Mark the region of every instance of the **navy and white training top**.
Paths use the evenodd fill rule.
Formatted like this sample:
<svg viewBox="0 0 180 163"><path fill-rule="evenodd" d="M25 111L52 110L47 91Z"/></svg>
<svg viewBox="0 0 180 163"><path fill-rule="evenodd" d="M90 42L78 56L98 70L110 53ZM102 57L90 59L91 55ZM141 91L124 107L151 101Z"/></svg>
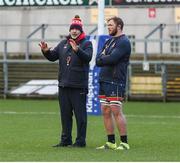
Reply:
<svg viewBox="0 0 180 163"><path fill-rule="evenodd" d="M103 82L112 83L119 85L123 85L125 88L126 83L127 73L127 69L131 52L131 47L130 42L126 35L123 34L123 35L116 37L111 37L105 44L101 51L98 55L96 59L96 65L100 67L101 67L100 73L99 76L99 82Z"/></svg>

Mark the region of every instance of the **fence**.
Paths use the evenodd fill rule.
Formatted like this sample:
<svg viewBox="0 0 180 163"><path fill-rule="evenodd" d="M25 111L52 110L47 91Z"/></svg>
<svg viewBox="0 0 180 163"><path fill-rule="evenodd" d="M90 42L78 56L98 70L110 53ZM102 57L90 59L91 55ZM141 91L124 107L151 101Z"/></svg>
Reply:
<svg viewBox="0 0 180 163"><path fill-rule="evenodd" d="M148 71L143 71L143 61L131 61L128 71L127 91L127 100L137 99L142 100L149 100L147 99L156 100L166 101L173 100L180 100L180 61L149 61L150 66ZM0 60L0 69L2 70L0 74L0 92L1 96L7 97L12 89L30 80L35 79L57 79L57 75L58 64L52 63L45 60L27 60L29 61L23 60Z"/></svg>
<svg viewBox="0 0 180 163"><path fill-rule="evenodd" d="M180 80L179 82L180 76L180 62L178 61L148 61L149 67L148 71L144 69L143 62L144 61L131 61L131 64L129 65L128 78L127 96L129 100L133 99L140 100L154 100L169 101L173 100L176 101L180 101Z"/></svg>
<svg viewBox="0 0 180 163"><path fill-rule="evenodd" d="M147 56L152 54L153 50L158 51L161 56L168 53L170 55L174 54L170 51L165 51L164 45L169 44L174 46L174 42L175 43L177 50L175 54L179 54L179 48L180 38L166 38L167 34L163 36L163 32L167 26L161 24L157 26L154 26L149 32L145 34L143 39L133 37L128 33L129 37L131 40L132 48L135 56L136 49L137 47L143 51L138 51L139 54L143 54L145 60L131 60L128 70L127 91L126 100L155 100L168 101L172 100L176 101L180 101L180 61L176 60L176 61L165 60L161 58L160 60L150 60ZM31 32L26 39L0 39L0 42L3 43L3 58L0 62L0 69L3 71L0 71L0 95L5 98L11 96L10 91L14 88L30 80L35 79L57 79L57 69L58 64L53 64L45 60L40 60L34 59L32 60L30 56L34 55L32 51L29 51L33 48L29 44L35 44L38 49L38 54L35 54L40 56L40 50L38 46L39 40L44 39L48 42L57 42L61 39L45 39L45 32L47 26L43 25ZM97 99L97 90L94 91L95 87L98 88L93 85L89 85L91 90L89 96L90 100L88 101L90 105L88 112L97 112L97 110L91 110L91 108L97 108L98 104ZM24 44L26 48L24 52L17 49L18 55L19 59L19 51L23 56L22 60L13 59L15 54L12 49L10 43L17 43ZM91 36L90 39L99 46L99 43L103 44L104 39L100 40L95 36ZM32 38L33 34L39 31L41 29L41 39ZM92 69L89 76L91 80L89 83L93 83L93 79L94 75L93 71L94 67L90 66ZM154 38L150 39L155 33L159 33ZM152 46L151 43L155 43L157 44ZM94 56L96 56L96 50L95 50ZM97 81L95 78L96 83L97 85ZM100 42L95 42L98 40Z"/></svg>
<svg viewBox="0 0 180 163"><path fill-rule="evenodd" d="M42 24L40 25L8 25L0 26L0 31L1 35L0 40L0 54L3 54L7 56L7 54L15 55L20 53L25 57L23 58L29 59L31 55L38 54L39 56L39 52L38 41L45 40L53 47L68 34L68 30L69 24ZM180 55L180 25L178 24L155 24L151 25L147 24L126 24L124 31L129 37L131 42L132 50L132 54L139 54L144 55L146 61L147 56L153 54L171 54ZM97 35L97 28L95 24L84 24L84 28L88 35ZM106 34L108 33L106 28L105 33Z"/></svg>

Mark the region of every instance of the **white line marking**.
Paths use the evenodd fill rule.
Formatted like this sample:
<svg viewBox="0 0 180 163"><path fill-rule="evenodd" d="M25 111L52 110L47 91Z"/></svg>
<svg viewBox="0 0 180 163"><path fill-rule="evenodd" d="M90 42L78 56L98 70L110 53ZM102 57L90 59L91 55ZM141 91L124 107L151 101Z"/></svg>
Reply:
<svg viewBox="0 0 180 163"><path fill-rule="evenodd" d="M0 112L0 114L11 114L22 115L27 114L40 115L56 115L60 113L56 112L14 112L10 111L6 111L4 112Z"/></svg>
<svg viewBox="0 0 180 163"><path fill-rule="evenodd" d="M35 115L56 115L60 113L58 112L22 112L6 111L0 111L0 114L4 114L17 115L23 115L27 114L28 116L28 114ZM162 119L169 118L176 119L180 119L180 116L176 116L174 115L170 116L169 114L169 116L165 115L135 115L127 114L126 117L133 118L157 118L161 119L162 117Z"/></svg>
<svg viewBox="0 0 180 163"><path fill-rule="evenodd" d="M127 117L134 118L157 118L161 119L162 117L162 119L166 118L179 119L180 119L180 116L176 116L172 115L173 116L159 115L127 115Z"/></svg>

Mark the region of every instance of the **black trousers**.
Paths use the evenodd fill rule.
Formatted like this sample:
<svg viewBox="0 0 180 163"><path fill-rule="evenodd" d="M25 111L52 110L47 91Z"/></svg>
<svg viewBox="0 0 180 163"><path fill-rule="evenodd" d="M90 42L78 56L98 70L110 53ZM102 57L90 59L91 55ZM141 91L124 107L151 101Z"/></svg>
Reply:
<svg viewBox="0 0 180 163"><path fill-rule="evenodd" d="M59 101L61 117L62 132L61 135L61 142L67 144L72 144L72 134L73 119L72 117L74 112L77 128L77 136L75 142L75 143L82 144L82 145L86 144L86 138L87 120L86 101L87 89L79 88L59 87Z"/></svg>

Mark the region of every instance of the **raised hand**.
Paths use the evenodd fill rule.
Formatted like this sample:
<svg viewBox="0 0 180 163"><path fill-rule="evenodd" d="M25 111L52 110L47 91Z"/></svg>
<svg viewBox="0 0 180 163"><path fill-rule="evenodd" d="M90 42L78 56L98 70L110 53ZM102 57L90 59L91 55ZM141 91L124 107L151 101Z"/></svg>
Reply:
<svg viewBox="0 0 180 163"><path fill-rule="evenodd" d="M47 52L50 48L48 46L46 42L42 41L39 43L39 45L40 47L43 52Z"/></svg>

